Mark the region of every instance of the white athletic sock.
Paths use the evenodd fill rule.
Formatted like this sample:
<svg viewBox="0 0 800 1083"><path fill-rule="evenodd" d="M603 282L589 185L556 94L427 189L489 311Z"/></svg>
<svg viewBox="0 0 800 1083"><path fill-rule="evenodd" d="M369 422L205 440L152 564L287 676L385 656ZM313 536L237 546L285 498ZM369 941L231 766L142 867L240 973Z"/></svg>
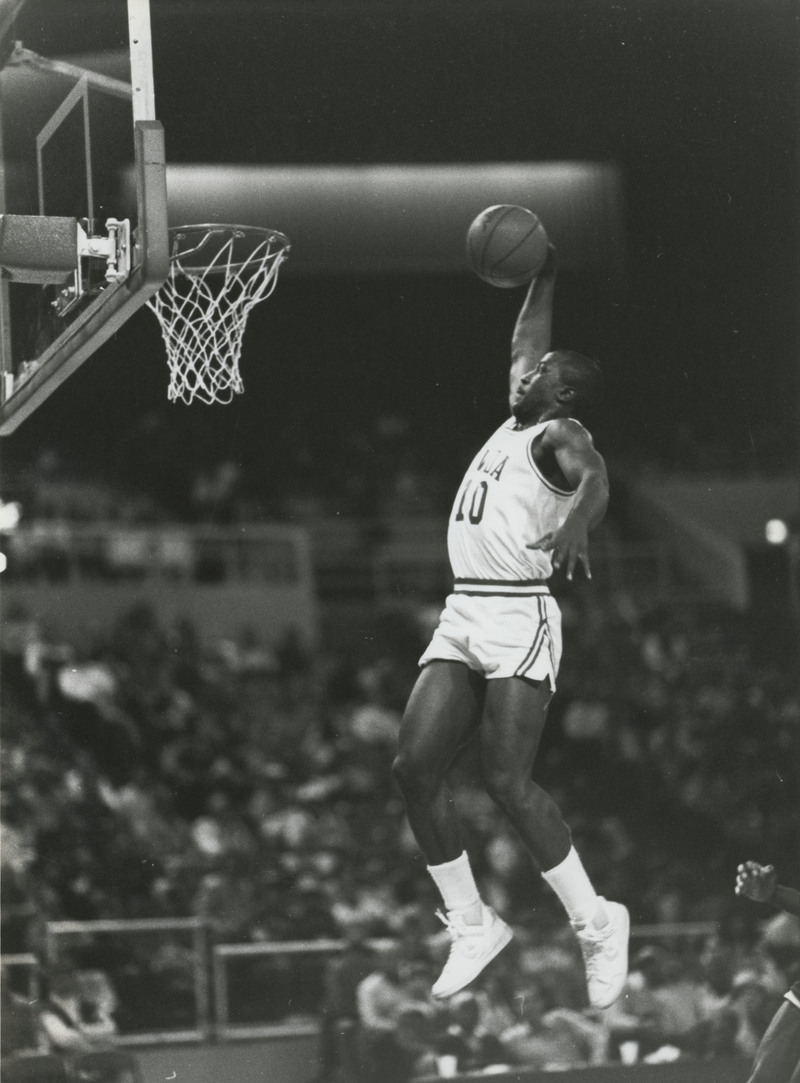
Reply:
<svg viewBox="0 0 800 1083"><path fill-rule="evenodd" d="M440 892L446 911L462 911L466 924L480 924L482 920L482 909L480 895L472 873L467 852L465 850L460 856L452 861L427 867Z"/></svg>
<svg viewBox="0 0 800 1083"><path fill-rule="evenodd" d="M557 867L542 873L543 877L555 892L564 906L570 920L575 926L584 926L592 923L598 928L605 926L609 919L602 901L597 895L586 873L576 849L572 846L567 856Z"/></svg>

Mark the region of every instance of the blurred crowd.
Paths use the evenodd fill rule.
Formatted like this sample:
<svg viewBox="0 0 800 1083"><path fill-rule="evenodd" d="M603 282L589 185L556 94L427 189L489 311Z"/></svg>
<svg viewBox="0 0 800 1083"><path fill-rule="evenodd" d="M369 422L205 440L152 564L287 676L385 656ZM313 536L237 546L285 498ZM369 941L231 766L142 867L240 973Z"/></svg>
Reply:
<svg viewBox="0 0 800 1083"><path fill-rule="evenodd" d="M11 449L3 464L4 499L23 503L26 521L37 524L43 537L58 540L58 531L68 524L117 523L121 525L171 523L228 525L234 523L301 521L327 515L382 517L406 512L447 514L465 459L474 452L474 435L457 427L443 444L440 426L433 432L397 413L388 412L365 418L360 411L357 424L326 416L325 424L300 424L282 419L274 426L259 419L256 444L247 460L226 454L213 427L195 442L180 440L173 412L154 411L140 419L132 432L121 438L107 459L97 459L95 448L89 461L56 445L46 445L24 452ZM286 463L286 469L275 469L275 462Z"/></svg>
<svg viewBox="0 0 800 1083"><path fill-rule="evenodd" d="M525 1067L543 1071L613 1064L652 1064L731 1057L751 1058L785 990L787 971L798 962L798 947L774 944L769 934L746 946L711 936L689 943L675 936L660 944L635 949L628 981L619 1000L611 1009L600 1011L587 1007L570 932L551 930L545 937L520 927L512 944L473 985L443 1003L430 997L431 982L438 974L440 948L436 941L400 937L392 947L376 952L355 938L329 966L326 979L319 1081L384 1080L396 1081Z"/></svg>
<svg viewBox="0 0 800 1083"><path fill-rule="evenodd" d="M598 892L627 902L635 924L713 923L693 940L658 937L636 943L629 987L615 1008L599 1017L586 1007L580 961L558 905L481 789L469 747L456 767L455 789L482 895L514 925L519 935L482 981L442 1009L428 994L448 938L434 914L438 901L409 829L389 772L399 721L434 614L422 607L386 614L368 653L353 656L328 643L313 651L291 631L272 644L245 630L236 640L217 640L184 622L169 626L150 607L136 607L109 626L68 640L17 611L4 614L2 648L2 932L4 953L44 952L44 923L61 919L199 917L217 943L344 939L322 974L270 955L251 964L230 988L230 1016L278 1022L288 1014L322 1019L321 1079L396 1079L504 1064L558 1067L632 1059L751 1053L781 993L797 975L800 936L795 922L762 923L771 915L732 896L736 864L747 856L776 863L790 882L796 870L799 707L795 680L777 664L753 656L744 618L687 601L658 607L624 592L602 596L578 583L561 597L565 640L564 666L535 773L562 807ZM191 945L172 942L79 952L80 967L113 969L119 1027L126 1030L156 1026L165 1001L153 991L173 990L177 1025L192 1022Z"/></svg>

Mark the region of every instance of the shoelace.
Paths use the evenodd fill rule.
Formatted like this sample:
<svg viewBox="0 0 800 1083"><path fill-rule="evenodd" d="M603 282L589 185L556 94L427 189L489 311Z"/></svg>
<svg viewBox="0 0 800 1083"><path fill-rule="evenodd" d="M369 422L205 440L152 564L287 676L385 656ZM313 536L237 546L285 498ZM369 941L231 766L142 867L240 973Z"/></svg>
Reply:
<svg viewBox="0 0 800 1083"><path fill-rule="evenodd" d="M474 926L458 925L443 912L437 909L436 915L444 924L454 944L458 941L466 937L470 936L469 929L473 929L476 936L482 933L485 930L483 924Z"/></svg>
<svg viewBox="0 0 800 1083"><path fill-rule="evenodd" d="M609 922L609 929L601 931L597 935L586 937L581 937L581 944L587 969L594 969L601 958L605 953L606 946L613 935L613 927ZM617 952L613 951L612 957L616 956Z"/></svg>
<svg viewBox="0 0 800 1083"><path fill-rule="evenodd" d="M474 958L476 953L479 949L479 942L477 938L483 931L482 926L475 927L476 937L471 938L465 926L460 927L441 911L437 909L436 914L446 927L451 938L451 942L448 960L448 964L462 956L468 960Z"/></svg>
<svg viewBox="0 0 800 1083"><path fill-rule="evenodd" d="M452 920L448 918L444 912L440 910L435 911L436 916L440 919L447 929L452 940L454 941L462 934L457 928Z"/></svg>

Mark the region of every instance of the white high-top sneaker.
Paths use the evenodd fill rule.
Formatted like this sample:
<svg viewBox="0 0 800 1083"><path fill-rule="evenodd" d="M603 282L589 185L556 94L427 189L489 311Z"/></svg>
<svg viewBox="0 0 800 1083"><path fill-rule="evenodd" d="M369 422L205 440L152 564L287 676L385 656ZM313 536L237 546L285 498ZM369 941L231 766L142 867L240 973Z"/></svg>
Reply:
<svg viewBox="0 0 800 1083"><path fill-rule="evenodd" d="M591 925L580 927L574 926L581 948L584 960L589 1000L593 1007L606 1008L612 1005L619 995L626 980L628 968L628 947L630 920L627 908L619 903L602 900L609 919L609 923L600 930Z"/></svg>
<svg viewBox="0 0 800 1083"><path fill-rule="evenodd" d="M448 929L452 941L448 958L440 976L432 988L432 995L438 999L451 996L472 982L495 956L509 943L513 936L511 928L488 906L482 904L482 923L475 925L466 924L461 911L449 911L446 916L440 912L436 912Z"/></svg>

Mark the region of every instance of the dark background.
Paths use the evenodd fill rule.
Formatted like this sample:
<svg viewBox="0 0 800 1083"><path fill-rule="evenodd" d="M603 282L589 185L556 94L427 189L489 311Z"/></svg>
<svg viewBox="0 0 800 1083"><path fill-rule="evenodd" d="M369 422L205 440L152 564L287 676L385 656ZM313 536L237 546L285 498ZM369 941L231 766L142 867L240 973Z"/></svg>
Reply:
<svg viewBox="0 0 800 1083"><path fill-rule="evenodd" d="M682 0L611 3L606 0L366 2L152 0L157 114L165 126L168 161L279 164L339 164L581 160L615 161L623 172L627 259L624 273L563 273L556 298L555 344L582 349L601 359L608 381L607 411L595 437L608 457L669 468L717 467L747 473L785 469L794 463L797 421L798 273L798 11L790 0ZM466 455L504 415L509 335L523 292L494 290L469 274L316 277L293 274L290 262L274 297L250 316L243 363L246 392L227 408L167 404L166 363L153 315L143 310L1 447L11 469L50 446L75 470L175 490L197 465L232 456L265 497L302 433L315 433L315 455L369 453L369 442L351 442L352 432L387 414L402 416L425 462L458 473ZM15 36L43 55L67 57L127 47L115 6L95 0L27 0Z"/></svg>

